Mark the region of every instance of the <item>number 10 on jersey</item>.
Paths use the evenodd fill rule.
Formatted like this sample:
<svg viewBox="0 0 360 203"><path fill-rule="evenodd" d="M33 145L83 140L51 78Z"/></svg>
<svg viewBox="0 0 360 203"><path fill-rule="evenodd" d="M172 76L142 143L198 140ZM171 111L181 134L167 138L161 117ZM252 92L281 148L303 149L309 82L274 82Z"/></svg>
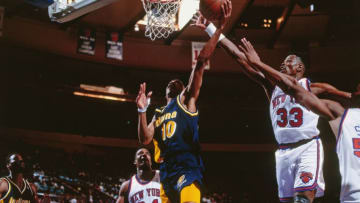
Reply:
<svg viewBox="0 0 360 203"><path fill-rule="evenodd" d="M163 124L162 129L162 140L164 141L167 139L165 138L170 138L174 135L176 128L176 123L174 121L170 121L168 122Z"/></svg>

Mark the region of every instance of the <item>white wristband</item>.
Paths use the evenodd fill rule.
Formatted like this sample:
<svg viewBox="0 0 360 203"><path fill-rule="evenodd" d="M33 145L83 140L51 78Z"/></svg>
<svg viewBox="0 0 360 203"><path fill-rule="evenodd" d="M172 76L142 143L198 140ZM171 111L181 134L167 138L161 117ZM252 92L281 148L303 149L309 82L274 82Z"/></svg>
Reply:
<svg viewBox="0 0 360 203"><path fill-rule="evenodd" d="M151 102L151 99L149 98L147 98L147 105L143 108L142 109L138 108L138 112L141 113L143 113L147 111L147 109L149 106Z"/></svg>
<svg viewBox="0 0 360 203"><path fill-rule="evenodd" d="M213 23L209 23L209 24L205 30L206 33L207 31L207 34L211 37L213 36L217 29ZM221 33L218 41L220 41L226 37L222 34Z"/></svg>

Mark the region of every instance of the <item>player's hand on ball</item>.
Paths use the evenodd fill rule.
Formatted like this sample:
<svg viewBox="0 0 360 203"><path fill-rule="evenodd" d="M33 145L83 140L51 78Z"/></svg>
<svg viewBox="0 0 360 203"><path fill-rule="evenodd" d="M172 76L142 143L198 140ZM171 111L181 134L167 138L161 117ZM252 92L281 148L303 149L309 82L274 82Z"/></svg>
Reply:
<svg viewBox="0 0 360 203"><path fill-rule="evenodd" d="M250 42L245 38L243 38L242 40L241 38L241 43L242 43L239 47L245 55L249 62L253 64L259 63L261 61L260 58Z"/></svg>
<svg viewBox="0 0 360 203"><path fill-rule="evenodd" d="M222 18L220 20L220 29L224 29L225 26L230 18L232 10L232 5L231 0L226 0L222 3L221 7L222 13Z"/></svg>
<svg viewBox="0 0 360 203"><path fill-rule="evenodd" d="M210 22L202 15L200 11L197 11L196 15L195 13L192 19L191 20L191 24L189 25L197 27L201 29L205 30L207 26L208 26Z"/></svg>
<svg viewBox="0 0 360 203"><path fill-rule="evenodd" d="M137 107L140 109L142 109L148 106L148 98L150 98L152 94L152 91L150 91L146 96L146 83L142 83L141 85L140 83L140 87L138 95L136 99Z"/></svg>

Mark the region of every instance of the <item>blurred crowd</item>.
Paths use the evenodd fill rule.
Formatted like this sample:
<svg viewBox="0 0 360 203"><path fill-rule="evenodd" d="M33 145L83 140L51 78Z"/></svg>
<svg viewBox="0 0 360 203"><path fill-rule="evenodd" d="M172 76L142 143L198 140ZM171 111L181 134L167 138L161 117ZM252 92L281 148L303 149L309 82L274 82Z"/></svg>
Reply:
<svg viewBox="0 0 360 203"><path fill-rule="evenodd" d="M121 184L127 180L130 176L122 175L125 173L116 174L116 170L112 169L118 167L118 163L110 157L102 157L94 156L84 153L66 153L60 150L48 149L38 149L32 150L27 150L21 153L25 159L27 170L27 176L30 182L34 183L38 190L38 194L39 198L49 197L52 203L103 203L112 203L116 202ZM209 193L202 198L202 203L228 203L232 202L232 198L226 193ZM1 167L1 176L7 175L8 173L5 167ZM127 172L133 167L130 163L128 166L121 166L127 168ZM1 155L5 158L8 152L3 151ZM104 162L113 163L113 168Z"/></svg>

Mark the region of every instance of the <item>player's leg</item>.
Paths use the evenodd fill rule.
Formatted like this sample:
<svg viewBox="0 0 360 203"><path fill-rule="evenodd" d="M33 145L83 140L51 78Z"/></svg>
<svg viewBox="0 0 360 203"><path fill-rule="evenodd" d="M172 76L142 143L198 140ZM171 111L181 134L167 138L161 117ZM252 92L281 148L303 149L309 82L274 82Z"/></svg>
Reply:
<svg viewBox="0 0 360 203"><path fill-rule="evenodd" d="M323 176L322 172L323 158L323 151L321 141L318 139L314 139L314 140L302 146L298 147L297 151L299 155L298 157L295 175L295 182L294 187L295 193L294 198L294 202L307 202L311 203L314 201L315 197L319 197L323 196L324 186Z"/></svg>
<svg viewBox="0 0 360 203"><path fill-rule="evenodd" d="M276 162L276 175L278 187L278 195L280 202L284 203L287 202L292 202L293 198L293 194L294 194L292 189L294 184L294 180L293 178L294 174L292 172L292 163L291 150L289 149L278 149L275 154Z"/></svg>
<svg viewBox="0 0 360 203"><path fill-rule="evenodd" d="M201 197L201 193L199 185L197 182L193 182L193 183L187 186L183 187L181 191L180 192L180 202L183 203L200 203Z"/></svg>
<svg viewBox="0 0 360 203"><path fill-rule="evenodd" d="M312 191L297 192L295 193L294 200L293 202L296 203L312 203L315 197L316 191L317 190L310 190Z"/></svg>

